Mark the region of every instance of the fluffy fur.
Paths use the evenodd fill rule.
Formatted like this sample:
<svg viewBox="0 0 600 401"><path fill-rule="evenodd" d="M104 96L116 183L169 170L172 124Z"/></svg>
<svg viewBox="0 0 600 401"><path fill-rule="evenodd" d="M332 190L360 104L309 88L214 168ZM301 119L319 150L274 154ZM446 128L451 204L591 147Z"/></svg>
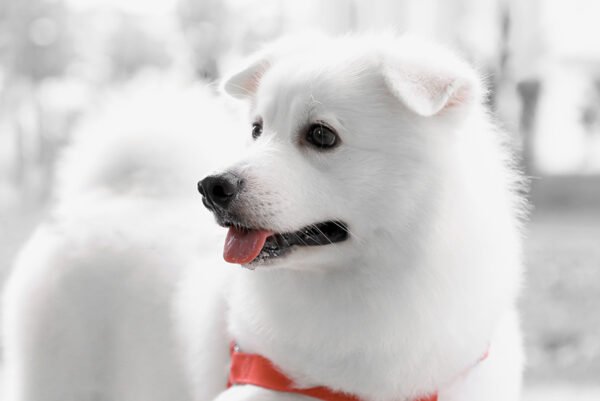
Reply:
<svg viewBox="0 0 600 401"><path fill-rule="evenodd" d="M175 336L172 330L171 301L179 275L186 265L201 265L200 255L211 254L218 242L216 228L198 201L195 178L214 168L217 159L211 154L225 148L231 153L237 154L230 134L237 131L235 113L227 110L206 88L148 77L118 90L106 100L106 107L92 111L63 156L55 192L57 200L47 220L40 226L21 252L4 293L3 337L4 349L3 401L130 401L151 400L155 401L190 400L191 396Z"/></svg>
<svg viewBox="0 0 600 401"><path fill-rule="evenodd" d="M409 400L438 390L441 401L518 400L523 359L515 304L521 277L519 218L523 203L514 192L520 181L502 144L502 134L491 122L483 102L484 89L475 70L447 50L409 38L351 37L282 41L259 54L223 85L231 95L248 100L251 106L249 126L257 116L264 121L263 134L253 142L245 156L226 170L237 174L247 182L237 199L238 211L248 225L285 233L323 220L342 220L350 226L350 240L329 246L299 248L282 259L253 270L222 267L222 287L207 290L207 265L190 272L178 297L180 330L186 343L197 400L235 401L297 399L301 396L276 393L246 385L224 391L228 342L234 339L244 351L258 353L270 359L300 386L322 385L372 401ZM340 133L341 146L323 153L302 143L302 127L322 119ZM476 361L489 349L489 358L477 365Z"/></svg>
<svg viewBox="0 0 600 401"><path fill-rule="evenodd" d="M508 401L518 399L523 360L515 303L521 275L519 219L522 203L514 191L520 180L482 103L484 91L475 71L448 51L406 38L372 36L286 40L267 48L225 83L226 92L249 101L251 122L257 115L264 119L264 134L252 142L249 129L234 125L210 95L194 92L179 102L181 87L169 90L154 87L124 102L147 107L124 107L119 99L107 118L91 122L66 156L55 211L22 251L4 298L5 384L8 401L122 400L293 401L303 397L247 386L226 387L229 342L234 338L244 351L259 353L272 360L301 386L321 385L356 394L368 401L400 401L437 390L441 401ZM299 249L271 265L251 271L223 264L215 237L224 235L202 207L193 185L218 163L245 177L247 184L240 200L247 222L277 231L289 231L326 219L341 219L350 226L350 240L336 245ZM318 152L301 143L301 128L314 119L325 120L339 132L342 146L329 152ZM252 144L242 156L227 133L243 132ZM175 300L176 334L171 331L170 301L182 271L186 269ZM471 368L488 348L490 357ZM189 395L184 376L191 380L193 396ZM229 164L225 155L241 157Z"/></svg>

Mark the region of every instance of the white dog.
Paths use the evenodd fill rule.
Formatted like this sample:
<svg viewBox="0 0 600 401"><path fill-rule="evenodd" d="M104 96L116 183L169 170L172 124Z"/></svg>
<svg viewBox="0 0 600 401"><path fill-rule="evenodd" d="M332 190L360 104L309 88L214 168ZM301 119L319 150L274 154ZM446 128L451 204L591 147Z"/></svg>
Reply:
<svg viewBox="0 0 600 401"><path fill-rule="evenodd" d="M327 400L404 401L421 399L447 401L511 401L519 398L523 359L515 303L521 279L520 216L524 204L515 191L521 181L483 104L485 92L476 72L449 51L411 39L387 36L349 37L281 42L264 51L223 85L229 95L249 100L250 116L247 136L253 142L245 158L198 183L205 205L213 212L219 224L229 228L224 248L224 258L247 269L221 268L221 285L206 281L210 266L197 266L184 281L178 301L180 332L188 342L186 352L198 400L299 400L311 396ZM233 386L226 388L230 344L235 344L229 381Z"/></svg>
<svg viewBox="0 0 600 401"><path fill-rule="evenodd" d="M92 118L83 124L62 160L59 181L56 187L57 203L21 252L5 291L3 310L3 401L190 401L189 387L172 328L172 298L179 275L185 266L202 264L197 259L217 243L218 228L200 204L195 187L198 172L213 166L216 158L211 156L220 146L234 152L226 133L235 131L237 118L232 118L206 88L188 83L166 82L151 77L114 93L104 110L91 111ZM215 136L208 147L205 138L221 130L226 131Z"/></svg>

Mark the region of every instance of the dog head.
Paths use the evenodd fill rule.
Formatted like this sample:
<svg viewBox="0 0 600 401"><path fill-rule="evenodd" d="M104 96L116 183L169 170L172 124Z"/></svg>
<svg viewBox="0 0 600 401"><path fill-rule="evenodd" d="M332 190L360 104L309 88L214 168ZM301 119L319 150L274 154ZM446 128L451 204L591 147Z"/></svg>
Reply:
<svg viewBox="0 0 600 401"><path fill-rule="evenodd" d="M474 71L445 50L408 38L347 36L339 38L284 39L261 53L225 82L224 89L229 95L250 101L248 136L253 140L246 157L226 170L205 178L198 184L205 206L214 213L219 224L230 228L225 246L225 259L251 268L265 265L306 269L325 269L360 264L360 260L390 247L389 240L396 244L410 244L435 197L440 173L444 167L444 149L451 146L453 133L468 116L473 104L480 101L480 85Z"/></svg>

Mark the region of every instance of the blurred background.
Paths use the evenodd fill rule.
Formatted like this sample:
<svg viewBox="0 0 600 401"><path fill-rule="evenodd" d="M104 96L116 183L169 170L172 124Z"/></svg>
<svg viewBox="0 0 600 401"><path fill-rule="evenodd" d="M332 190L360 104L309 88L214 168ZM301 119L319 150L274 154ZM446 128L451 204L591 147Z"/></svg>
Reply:
<svg viewBox="0 0 600 401"><path fill-rule="evenodd" d="M140 91L158 81L208 85L211 89L230 65L268 41L287 33L316 30L334 34L391 29L401 32L413 32L445 42L459 49L487 75L490 87L489 103L501 125L509 132L531 182L532 217L526 233L527 284L521 300L528 358L525 400L600 400L600 163L600 3L596 0L331 0L327 1L227 0L0 0L0 280L5 281L18 249L45 214L52 199L56 167L61 151L77 134L78 128L123 92Z"/></svg>

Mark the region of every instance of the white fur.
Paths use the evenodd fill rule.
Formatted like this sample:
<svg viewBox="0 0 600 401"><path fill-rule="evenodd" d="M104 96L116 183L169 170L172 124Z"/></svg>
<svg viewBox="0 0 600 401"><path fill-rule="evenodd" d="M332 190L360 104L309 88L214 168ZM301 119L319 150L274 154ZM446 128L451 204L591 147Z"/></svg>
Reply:
<svg viewBox="0 0 600 401"><path fill-rule="evenodd" d="M250 119L260 116L264 122L263 134L253 143L245 157L227 169L241 175L248 183L239 197L240 212L250 224L282 232L293 231L312 223L333 219L345 221L352 232L349 241L327 246L302 248L269 265L250 270L222 267L224 285L215 292L220 302L206 300L206 272L190 271L178 300L180 331L187 338L197 400L209 400L218 395L218 401L299 399L303 397L243 386L224 391L228 341L235 340L243 350L267 356L301 387L323 385L373 401L406 400L439 390L440 401L518 400L523 360L515 304L521 277L519 217L523 205L515 192L520 181L502 144L502 134L493 126L483 104L483 88L474 69L446 50L408 38L386 36L323 38L305 43L286 40L265 51L224 85L226 91L251 101ZM333 151L319 152L301 143L302 127L322 119L338 131L342 144ZM489 348L490 358L473 366ZM218 313L203 309L211 303Z"/></svg>
<svg viewBox="0 0 600 401"><path fill-rule="evenodd" d="M155 401L190 400L190 393L171 319L172 296L181 271L188 265L199 265L198 256L213 252L218 243L212 218L204 212L196 190L196 182L218 159L212 154L226 148L237 155L228 138L237 130L234 114L227 112L207 89L187 83L162 82L154 76L120 89L106 100L106 109L91 111L92 118L84 122L62 160L55 207L21 252L5 291L3 324L5 401L131 401L150 400Z"/></svg>
<svg viewBox="0 0 600 401"><path fill-rule="evenodd" d="M514 192L519 180L502 145L502 133L495 129L482 104L483 90L473 69L446 50L412 40L381 36L283 41L267 49L224 85L233 95L249 99L252 120L258 114L264 119L264 133L231 168L248 181L241 200L249 222L278 231L293 230L322 220L339 219L349 224L352 236L345 243L296 250L281 261L252 271L223 264L213 233L221 232L201 206L193 185L224 152L238 154L224 133L235 130L206 94L177 103L173 92L151 88L131 102L153 99L149 108L113 114L108 125L89 124L89 134L73 145L65 161L56 210L22 252L6 291L4 325L7 401L124 400L187 400L188 394L172 332L168 305L181 271L187 268L176 298L176 327L196 401L308 401L308 397L277 393L252 386L237 386L225 391L229 341L235 339L244 351L265 355L301 386L323 385L358 395L368 401L398 401L439 390L441 401L510 401L518 399L523 361L515 302L522 273L518 216L523 206ZM315 118L325 120L338 131L343 141L338 149L322 154L300 143L301 127ZM490 357L468 370L489 347Z"/></svg>

